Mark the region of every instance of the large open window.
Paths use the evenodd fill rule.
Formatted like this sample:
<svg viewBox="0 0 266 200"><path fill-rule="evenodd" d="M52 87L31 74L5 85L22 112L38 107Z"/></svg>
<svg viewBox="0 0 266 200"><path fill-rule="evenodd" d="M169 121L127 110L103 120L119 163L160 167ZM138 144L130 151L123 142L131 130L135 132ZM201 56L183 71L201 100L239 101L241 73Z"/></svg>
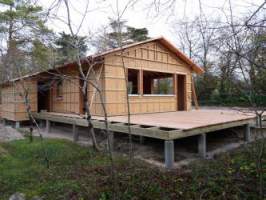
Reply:
<svg viewBox="0 0 266 200"><path fill-rule="evenodd" d="M139 70L132 69L128 69L128 94L133 95L138 95L139 93Z"/></svg>
<svg viewBox="0 0 266 200"><path fill-rule="evenodd" d="M143 71L143 91L144 95L172 95L174 94L173 87L173 74L167 73L158 72L148 71Z"/></svg>

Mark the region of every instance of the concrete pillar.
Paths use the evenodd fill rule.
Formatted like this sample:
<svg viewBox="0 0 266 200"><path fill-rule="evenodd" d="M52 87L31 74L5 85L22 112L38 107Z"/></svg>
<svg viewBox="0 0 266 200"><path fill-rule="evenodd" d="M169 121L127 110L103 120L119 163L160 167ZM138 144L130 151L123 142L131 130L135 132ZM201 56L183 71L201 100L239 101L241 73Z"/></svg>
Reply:
<svg viewBox="0 0 266 200"><path fill-rule="evenodd" d="M15 128L18 129L20 128L20 123L21 122L17 121L15 123Z"/></svg>
<svg viewBox="0 0 266 200"><path fill-rule="evenodd" d="M6 126L6 119L3 119L3 126Z"/></svg>
<svg viewBox="0 0 266 200"><path fill-rule="evenodd" d="M164 142L164 146L165 166L168 169L172 169L174 165L174 141L172 140L165 140Z"/></svg>
<svg viewBox="0 0 266 200"><path fill-rule="evenodd" d="M259 127L260 125L260 121L259 116L256 116L256 127Z"/></svg>
<svg viewBox="0 0 266 200"><path fill-rule="evenodd" d="M251 137L250 124L246 124L244 128L244 138L245 142L250 142L251 141Z"/></svg>
<svg viewBox="0 0 266 200"><path fill-rule="evenodd" d="M75 125L77 124L73 124L72 127L73 138L74 142L77 142L79 139L78 126Z"/></svg>
<svg viewBox="0 0 266 200"><path fill-rule="evenodd" d="M51 129L51 122L48 120L46 120L46 133L49 133Z"/></svg>
<svg viewBox="0 0 266 200"><path fill-rule="evenodd" d="M207 152L206 138L206 134L202 134L198 136L198 152L201 158L206 158Z"/></svg>
<svg viewBox="0 0 266 200"><path fill-rule="evenodd" d="M46 124L45 126L45 121L44 120L40 120L39 126L41 127L39 128L45 128Z"/></svg>
<svg viewBox="0 0 266 200"><path fill-rule="evenodd" d="M107 135L110 145L110 151L113 151L114 149L114 133L111 131L110 130L108 135ZM109 151L108 140L107 142L107 148Z"/></svg>
<svg viewBox="0 0 266 200"><path fill-rule="evenodd" d="M143 136L139 136L139 140L140 144L144 144L144 137Z"/></svg>

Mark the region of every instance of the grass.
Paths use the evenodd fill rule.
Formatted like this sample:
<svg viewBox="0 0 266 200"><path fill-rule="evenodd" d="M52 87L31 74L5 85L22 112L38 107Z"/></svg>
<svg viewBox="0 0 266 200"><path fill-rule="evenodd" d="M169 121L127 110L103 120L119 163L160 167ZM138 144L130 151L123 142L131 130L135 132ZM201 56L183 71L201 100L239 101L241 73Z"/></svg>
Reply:
<svg viewBox="0 0 266 200"><path fill-rule="evenodd" d="M47 200L71 199L72 200L95 199L105 200L110 199L115 195L119 199L151 199L149 200L159 199L165 200L176 199L259 199L258 191L259 187L255 161L247 149L241 149L231 154L225 154L214 160L197 162L185 169L165 172L135 161L131 166L126 159L118 156L115 157L115 180L110 175L110 162L108 156L102 153L96 153L91 149L79 146L71 142L55 139L46 139L41 142L40 140L35 138L31 144L27 139L0 144L0 200L6 200L12 194L16 192L21 192L26 194L27 198L31 198L36 195L40 196ZM264 170L263 178L266 182L265 168L265 154L264 156ZM47 168L47 162L45 156L49 161L49 168Z"/></svg>

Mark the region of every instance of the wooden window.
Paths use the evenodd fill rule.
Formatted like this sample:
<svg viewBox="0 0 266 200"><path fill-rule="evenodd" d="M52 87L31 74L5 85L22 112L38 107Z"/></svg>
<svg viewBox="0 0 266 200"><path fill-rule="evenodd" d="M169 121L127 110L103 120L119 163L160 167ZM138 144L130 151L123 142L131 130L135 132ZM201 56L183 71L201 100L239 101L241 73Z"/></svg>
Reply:
<svg viewBox="0 0 266 200"><path fill-rule="evenodd" d="M165 95L172 95L174 94L173 83L173 74L167 73L158 72L150 71L143 71L143 93L146 94Z"/></svg>
<svg viewBox="0 0 266 200"><path fill-rule="evenodd" d="M61 79L57 81L56 86L56 98L60 100L63 98L63 80Z"/></svg>

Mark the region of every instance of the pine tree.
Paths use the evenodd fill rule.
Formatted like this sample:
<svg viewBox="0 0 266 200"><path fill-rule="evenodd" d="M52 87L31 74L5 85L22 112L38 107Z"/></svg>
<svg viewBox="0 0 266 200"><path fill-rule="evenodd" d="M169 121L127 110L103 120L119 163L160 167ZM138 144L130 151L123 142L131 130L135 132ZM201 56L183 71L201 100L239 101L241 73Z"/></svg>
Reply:
<svg viewBox="0 0 266 200"><path fill-rule="evenodd" d="M32 55L34 48L34 43L37 39L44 44L48 41L49 33L51 33L45 25L45 15L41 7L36 5L32 2L28 0L0 0L0 5L4 8L0 13L0 33L3 40L4 38L5 44L2 48L2 53L3 51L2 59L4 70L5 77L8 79L21 75L30 71L35 71L40 69L35 69L36 66L32 66Z"/></svg>
<svg viewBox="0 0 266 200"><path fill-rule="evenodd" d="M79 50L79 54L81 57L86 56L86 53L88 48L86 43L86 39L88 38L79 36L73 38L71 35L64 33L66 32L61 32L55 42L57 54L57 64L61 64L66 62L70 62L77 59L76 58L75 56L78 54L74 51ZM78 48L75 47L78 46Z"/></svg>

